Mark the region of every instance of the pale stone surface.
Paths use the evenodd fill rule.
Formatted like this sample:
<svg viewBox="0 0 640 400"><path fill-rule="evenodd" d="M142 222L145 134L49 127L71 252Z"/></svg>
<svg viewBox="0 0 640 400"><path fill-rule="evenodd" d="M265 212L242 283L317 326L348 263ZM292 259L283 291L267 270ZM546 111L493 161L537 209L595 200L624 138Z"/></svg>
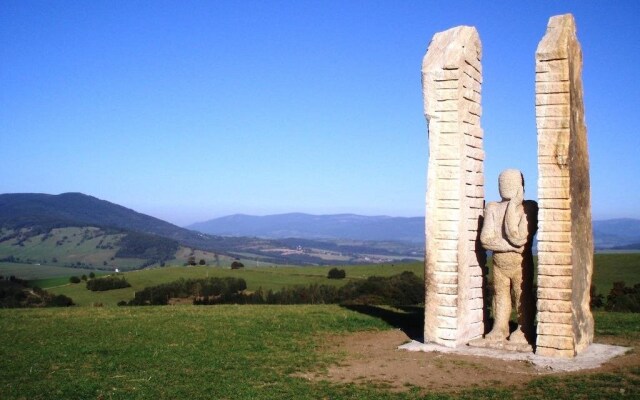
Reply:
<svg viewBox="0 0 640 400"><path fill-rule="evenodd" d="M542 351L538 351L534 354L530 352L517 352L490 347L482 348L463 346L451 348L431 343L423 343L412 341L398 347L402 350L413 351L451 353L487 357L504 360L522 360L532 362L541 373L551 373L569 371L577 371L597 368L614 357L620 356L633 349L627 347L599 344L593 344L577 356L567 359L558 357L556 353L572 353L574 350L556 350L556 352L546 353L554 347L541 347ZM556 343L552 338L550 344L562 348L566 343L559 339Z"/></svg>
<svg viewBox="0 0 640 400"><path fill-rule="evenodd" d="M582 66L582 55L580 45L577 40L575 23L572 14L551 17L546 33L538 46L536 54L536 118L538 133L538 187L540 202L539 225L539 255L538 300L537 353L554 357L572 357L586 349L592 343L594 327L589 305L590 296L589 292L593 268L593 244L591 216L589 166L581 74Z"/></svg>
<svg viewBox="0 0 640 400"><path fill-rule="evenodd" d="M508 169L501 173L499 179L499 191L503 201L488 203L484 215L484 222L481 233L480 240L485 249L493 251L494 316L494 325L490 333L485 336L484 342L498 342L490 344L477 341L473 344L487 347L513 349L519 351L532 350L534 332L533 328L535 301L533 297L533 265L532 244L537 228L537 202L524 199L524 179L520 170ZM515 302L518 318L518 327L512 334L509 330L509 321L512 309L512 296ZM508 337L509 343L505 343Z"/></svg>
<svg viewBox="0 0 640 400"><path fill-rule="evenodd" d="M426 288L425 311L425 340L453 347L464 344L484 333L484 314L483 289L486 254L478 244L484 199L483 159L483 132L480 126L482 69L481 62L481 45L477 31L473 27L460 26L434 35L422 64L422 77L425 114L429 131L429 156L426 208L426 248L425 271Z"/></svg>

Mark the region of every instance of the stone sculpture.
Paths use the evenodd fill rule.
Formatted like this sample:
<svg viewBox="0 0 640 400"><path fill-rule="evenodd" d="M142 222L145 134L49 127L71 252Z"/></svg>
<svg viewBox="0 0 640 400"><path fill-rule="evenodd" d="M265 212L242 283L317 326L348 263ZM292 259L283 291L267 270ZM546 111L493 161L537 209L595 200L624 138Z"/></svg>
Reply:
<svg viewBox="0 0 640 400"><path fill-rule="evenodd" d="M476 28L461 26L434 35L422 63L422 77L425 115L428 122L430 156L428 168L426 210L426 247L425 270L426 288L425 311L425 340L451 347L462 345L484 333L484 308L483 293L485 269L485 253L479 243L479 232L484 205L483 150L483 131L480 126L481 104L481 45Z"/></svg>
<svg viewBox="0 0 640 400"><path fill-rule="evenodd" d="M536 121L538 132L538 190L540 209L537 214L539 229L538 261L537 328L533 329L534 299L531 291L532 279L531 242L536 229L536 202L523 201L524 183L519 171L507 170L500 176L500 191L503 201L489 204L484 212L484 171L483 131L480 126L482 73L480 40L475 27L459 26L434 35L422 63L422 80L425 114L428 124L430 154L427 175L425 281L425 340L451 347L469 344L518 350L530 350L535 335L536 353L547 356L572 357L585 349L593 340L593 320L589 306L589 292L593 267L593 242L591 220L589 167L581 81L582 53L576 37L574 17L568 14L551 18L536 53ZM494 253L496 291L495 322L493 330L482 339L487 319L484 291L486 286L486 254L481 243ZM510 285L517 300L519 328L509 335L508 322L511 308Z"/></svg>
<svg viewBox="0 0 640 400"><path fill-rule="evenodd" d="M519 170L509 169L501 173L499 179L499 190L502 202L489 202L485 209L483 226L481 232L481 242L485 249L493 251L494 319L494 324L490 333L485 336L487 340L501 342L508 337L510 345L516 345L518 350L526 349L531 350L529 343L533 343L533 326L535 301L533 297L533 266L532 243L537 227L537 202L530 200L524 200L524 178ZM510 335L509 328L509 321L512 308L512 291L518 315L518 328Z"/></svg>
<svg viewBox="0 0 640 400"><path fill-rule="evenodd" d="M581 73L582 69L582 56L580 44L577 40L575 22L571 14L550 17L546 33L538 46L536 54L536 118L538 134L538 194L540 203L538 243L537 342L536 353L547 356L560 357L572 357L585 349L593 340L594 325L589 305L591 280L593 268L593 240L591 215L589 165Z"/></svg>

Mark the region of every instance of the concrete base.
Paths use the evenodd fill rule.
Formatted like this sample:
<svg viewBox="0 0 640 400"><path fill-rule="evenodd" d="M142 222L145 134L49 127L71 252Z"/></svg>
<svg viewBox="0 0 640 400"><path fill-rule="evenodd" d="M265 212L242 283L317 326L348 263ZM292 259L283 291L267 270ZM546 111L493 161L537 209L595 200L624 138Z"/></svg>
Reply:
<svg viewBox="0 0 640 400"><path fill-rule="evenodd" d="M613 358L622 355L632 349L627 347L599 344L592 344L584 351L575 357L570 359L562 358L554 358L541 356L531 353L515 352L498 349L465 346L454 348L450 348L432 343L423 343L416 341L412 341L398 347L398 349L410 351L437 352L494 358L503 360L524 361L531 362L539 370L544 373L560 372L567 371L575 371L598 368L603 364Z"/></svg>

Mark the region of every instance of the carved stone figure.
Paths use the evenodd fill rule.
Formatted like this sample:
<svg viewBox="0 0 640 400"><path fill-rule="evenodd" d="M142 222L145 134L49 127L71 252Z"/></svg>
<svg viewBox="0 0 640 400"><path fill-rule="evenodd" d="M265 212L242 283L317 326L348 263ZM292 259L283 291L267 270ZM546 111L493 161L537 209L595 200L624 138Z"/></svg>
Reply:
<svg viewBox="0 0 640 400"><path fill-rule="evenodd" d="M524 201L524 178L519 170L509 169L501 173L499 179L499 189L502 202L490 202L486 207L480 239L484 248L493 252L494 316L494 327L484 338L491 341L504 341L508 337L510 342L516 344L533 343L533 323L535 302L532 289L533 281L533 272L532 241L537 229L537 202L530 200ZM517 309L518 319L518 328L510 336L509 331L509 321L512 308L512 291Z"/></svg>

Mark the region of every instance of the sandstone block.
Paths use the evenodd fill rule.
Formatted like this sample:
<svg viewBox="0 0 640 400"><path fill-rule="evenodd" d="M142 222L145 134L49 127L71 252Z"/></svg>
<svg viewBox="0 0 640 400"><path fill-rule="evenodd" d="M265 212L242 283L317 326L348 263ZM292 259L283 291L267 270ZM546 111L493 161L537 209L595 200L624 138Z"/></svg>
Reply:
<svg viewBox="0 0 640 400"><path fill-rule="evenodd" d="M567 77L569 76L569 61L566 57L562 59L548 60L540 60L540 62L536 62L536 73L541 72L553 73L557 73L562 74Z"/></svg>
<svg viewBox="0 0 640 400"><path fill-rule="evenodd" d="M563 265L565 266L547 265L538 265L538 272L539 276L572 276L572 268L569 266ZM550 287L549 285L544 287Z"/></svg>
<svg viewBox="0 0 640 400"><path fill-rule="evenodd" d="M571 265L571 254L556 253L544 252L540 253L539 251L538 257L538 261L539 265Z"/></svg>
<svg viewBox="0 0 640 400"><path fill-rule="evenodd" d="M545 210L570 210L570 201L567 199L542 199L539 203L539 207Z"/></svg>
<svg viewBox="0 0 640 400"><path fill-rule="evenodd" d="M458 294L458 287L457 285L447 284L437 284L436 287L436 292L441 294L456 295Z"/></svg>
<svg viewBox="0 0 640 400"><path fill-rule="evenodd" d="M538 322L548 323L555 324L563 324L567 325L571 324L572 317L571 313L547 312L539 312L537 316Z"/></svg>
<svg viewBox="0 0 640 400"><path fill-rule="evenodd" d="M469 27L457 27L434 35L423 61L422 67L424 110L429 130L429 150L430 154L427 177L427 193L425 225L427 238L425 264L426 288L425 311L425 339L449 346L463 344L468 338L468 326L476 316L468 311L468 296L460 295L460 291L470 287L474 282L471 277L469 267L484 263L485 256L477 253L483 250L470 247L469 243L478 238L479 214L470 219L465 210L482 208L483 198L483 165L484 155L482 142L483 132L480 126L481 106L481 45L476 29ZM466 189L466 185L473 185L474 189Z"/></svg>
<svg viewBox="0 0 640 400"><path fill-rule="evenodd" d="M572 337L573 333L573 327L569 324L548 323L544 323L539 325L537 331L539 335L559 336ZM555 347L554 345L550 347Z"/></svg>
<svg viewBox="0 0 640 400"><path fill-rule="evenodd" d="M563 253L571 253L571 245L568 243L556 242L552 242L538 241L538 250L544 252L549 252L556 253L554 252Z"/></svg>
<svg viewBox="0 0 640 400"><path fill-rule="evenodd" d="M441 316L450 317L456 317L458 314L457 307L438 306L437 311L437 315Z"/></svg>
<svg viewBox="0 0 640 400"><path fill-rule="evenodd" d="M562 358L572 358L576 355L574 350L567 350L559 349L548 347L538 346L536 350L536 354L547 357Z"/></svg>
<svg viewBox="0 0 640 400"><path fill-rule="evenodd" d="M444 345L448 347L455 347L456 344L455 341L457 337L458 331L457 329L438 328L436 339L435 341Z"/></svg>
<svg viewBox="0 0 640 400"><path fill-rule="evenodd" d="M537 292L537 296L538 300L560 300L569 302L572 298L572 290L553 288L543 288L539 287Z"/></svg>
<svg viewBox="0 0 640 400"><path fill-rule="evenodd" d="M569 93L556 93L552 94L542 93L540 94L536 94L535 99L535 103L537 106L542 105L564 105L569 104Z"/></svg>
<svg viewBox="0 0 640 400"><path fill-rule="evenodd" d="M582 55L573 17L569 14L551 17L547 30L536 51L536 121L538 129L539 196L540 200L539 227L539 248L538 307L540 314L538 325L538 353L551 356L572 356L582 351L591 343L593 336L593 320L589 306L589 292L593 267L593 243L591 219L589 162L583 101L582 76ZM571 321L563 325L558 325L548 316L554 313L568 313ZM565 340L563 346L550 343L549 335L566 335L569 339Z"/></svg>
<svg viewBox="0 0 640 400"><path fill-rule="evenodd" d="M570 289L571 289L572 285L572 278L565 276L556 276L538 275L538 286L542 288Z"/></svg>
<svg viewBox="0 0 640 400"><path fill-rule="evenodd" d="M569 350L573 351L574 345L571 333L570 335L566 336L557 336L541 335L538 341L538 346L563 350Z"/></svg>
<svg viewBox="0 0 640 400"><path fill-rule="evenodd" d="M539 297L538 304L538 311L540 312L544 311L555 312L559 312L564 313L571 312L571 301L555 300L549 300L542 298L541 300ZM549 290L544 292L550 292ZM540 324L537 325L540 326Z"/></svg>

